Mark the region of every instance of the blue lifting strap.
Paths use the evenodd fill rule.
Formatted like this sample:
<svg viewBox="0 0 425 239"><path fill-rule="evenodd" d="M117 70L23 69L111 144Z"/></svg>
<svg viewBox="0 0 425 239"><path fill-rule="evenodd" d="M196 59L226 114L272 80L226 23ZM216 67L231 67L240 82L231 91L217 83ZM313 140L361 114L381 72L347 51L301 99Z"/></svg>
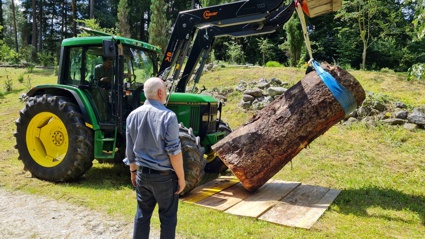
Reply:
<svg viewBox="0 0 425 239"><path fill-rule="evenodd" d="M318 62L313 60L311 63L315 69L317 73L322 80L329 89L335 98L339 103L344 110L345 114L345 116L347 116L357 108L357 102L353 95L330 74L321 67Z"/></svg>

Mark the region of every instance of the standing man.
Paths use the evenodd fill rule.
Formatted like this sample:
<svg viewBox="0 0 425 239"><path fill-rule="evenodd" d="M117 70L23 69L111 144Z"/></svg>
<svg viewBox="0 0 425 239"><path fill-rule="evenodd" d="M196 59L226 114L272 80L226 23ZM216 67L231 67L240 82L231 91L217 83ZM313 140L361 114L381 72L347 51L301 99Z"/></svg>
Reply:
<svg viewBox="0 0 425 239"><path fill-rule="evenodd" d="M166 97L166 87L162 79L158 78L149 78L144 85L144 92L147 99L143 105L131 112L127 119L126 139L127 143L126 150L127 159L130 164L131 180L136 189L138 205L134 225L134 232L133 237L139 239L149 238L150 226L150 220L154 209L157 203L161 227L160 234L160 238L175 238L177 219L178 199L186 184L184 176L182 153L179 137L179 126L175 113L165 107Z"/></svg>

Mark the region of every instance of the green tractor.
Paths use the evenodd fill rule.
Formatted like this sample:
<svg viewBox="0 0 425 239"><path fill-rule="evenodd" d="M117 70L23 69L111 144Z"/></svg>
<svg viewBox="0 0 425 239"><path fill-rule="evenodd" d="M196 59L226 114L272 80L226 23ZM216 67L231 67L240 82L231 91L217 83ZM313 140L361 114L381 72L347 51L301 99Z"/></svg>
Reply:
<svg viewBox="0 0 425 239"><path fill-rule="evenodd" d="M50 181L68 181L80 178L92 165L93 159L104 161L120 161L124 160L125 142L125 119L130 112L142 104L145 99L143 92L143 82L150 77L157 74L156 67L158 48L142 42L121 37L97 36L66 39L62 45L58 84L36 86L27 93L28 99L16 123L17 127L16 136L18 151L26 169L38 178ZM219 102L211 96L185 93L171 93L166 107L176 112L181 126L181 140L188 178L189 188L195 186L202 175L205 163L203 148L211 163L219 165L217 171L222 171L224 167L220 164L221 160L211 151L211 145L224 137L226 133L218 130L217 125L227 130L227 126L217 121L217 114L221 107ZM101 86L99 79L96 75L96 68L102 67L102 59L109 54L103 51L110 50L111 46L120 54L113 57L114 80L109 87Z"/></svg>
<svg viewBox="0 0 425 239"><path fill-rule="evenodd" d="M26 170L39 179L55 182L71 181L80 178L92 165L94 159L104 162L122 162L125 157L125 142L126 118L131 111L142 105L145 99L143 91L143 82L152 76L158 76L167 81L169 88L167 107L176 113L180 126L180 133L187 186L183 194L193 189L202 178L204 171L219 173L228 169L210 147L231 132L229 126L221 120L222 103L210 96L186 92L186 86L197 64L201 59L201 66L209 53L214 37L225 35L238 36L269 33L276 29L282 21L293 13L293 4L285 8L281 8L282 0L266 1L248 0L206 8L186 11L179 14L168 46L161 62L158 56L161 51L158 47L136 40L123 37L100 34L96 36L65 39L61 46L58 80L57 84L41 85L36 86L27 93L28 99L16 123L16 147ZM111 77L107 83L98 75L106 58L110 60ZM201 70L196 73L195 84L199 79ZM168 79L168 73L174 68L172 77ZM181 75L182 64L186 66ZM281 13L285 13L285 18L281 18Z"/></svg>

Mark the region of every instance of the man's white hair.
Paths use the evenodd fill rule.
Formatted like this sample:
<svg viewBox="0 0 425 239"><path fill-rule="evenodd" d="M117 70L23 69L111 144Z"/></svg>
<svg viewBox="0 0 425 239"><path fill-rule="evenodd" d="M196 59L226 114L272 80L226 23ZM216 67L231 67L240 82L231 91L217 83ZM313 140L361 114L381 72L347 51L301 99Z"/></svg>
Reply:
<svg viewBox="0 0 425 239"><path fill-rule="evenodd" d="M144 90L145 96L149 99L153 98L157 98L157 93L159 89L163 89L161 88L165 85L164 84L163 80L157 77L151 77L153 78L149 78L144 84Z"/></svg>

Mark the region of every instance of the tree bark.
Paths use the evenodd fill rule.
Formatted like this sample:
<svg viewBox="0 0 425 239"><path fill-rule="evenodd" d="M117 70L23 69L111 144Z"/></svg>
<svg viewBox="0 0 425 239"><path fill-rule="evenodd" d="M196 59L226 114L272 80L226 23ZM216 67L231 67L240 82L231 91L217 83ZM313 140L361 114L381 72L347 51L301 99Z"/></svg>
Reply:
<svg viewBox="0 0 425 239"><path fill-rule="evenodd" d="M3 4L1 0L0 3L0 27L1 25L0 30L0 43L4 38L3 31L4 23L4 19L3 15L2 4Z"/></svg>
<svg viewBox="0 0 425 239"><path fill-rule="evenodd" d="M12 7L13 23L14 38L15 42L15 50L18 54L19 51L17 35L16 16L15 7L15 5L14 0L12 0Z"/></svg>
<svg viewBox="0 0 425 239"><path fill-rule="evenodd" d="M40 0L39 3L39 27L38 38L39 36L38 45L38 52L41 52L43 48L43 26L44 28L43 21L43 0Z"/></svg>
<svg viewBox="0 0 425 239"><path fill-rule="evenodd" d="M72 31L73 37L76 37L77 36L76 23L76 0L72 0L71 7L72 5Z"/></svg>
<svg viewBox="0 0 425 239"><path fill-rule="evenodd" d="M316 72L311 72L284 94L256 114L245 124L235 130L225 138L211 147L240 181L247 190L254 191L259 188L278 172L304 148L310 144L313 140L324 133L335 124L344 119L346 113ZM321 66L326 70L353 95L359 107L365 98L365 93L359 82L345 70L327 64Z"/></svg>
<svg viewBox="0 0 425 239"><path fill-rule="evenodd" d="M32 0L32 14L33 12L32 19L32 47L33 45L35 52L37 48L37 31L36 10L36 1L34 0Z"/></svg>
<svg viewBox="0 0 425 239"><path fill-rule="evenodd" d="M89 12L90 10L89 15L89 19L93 19L94 17L94 0L89 0L90 2L90 6L89 10L90 8Z"/></svg>

